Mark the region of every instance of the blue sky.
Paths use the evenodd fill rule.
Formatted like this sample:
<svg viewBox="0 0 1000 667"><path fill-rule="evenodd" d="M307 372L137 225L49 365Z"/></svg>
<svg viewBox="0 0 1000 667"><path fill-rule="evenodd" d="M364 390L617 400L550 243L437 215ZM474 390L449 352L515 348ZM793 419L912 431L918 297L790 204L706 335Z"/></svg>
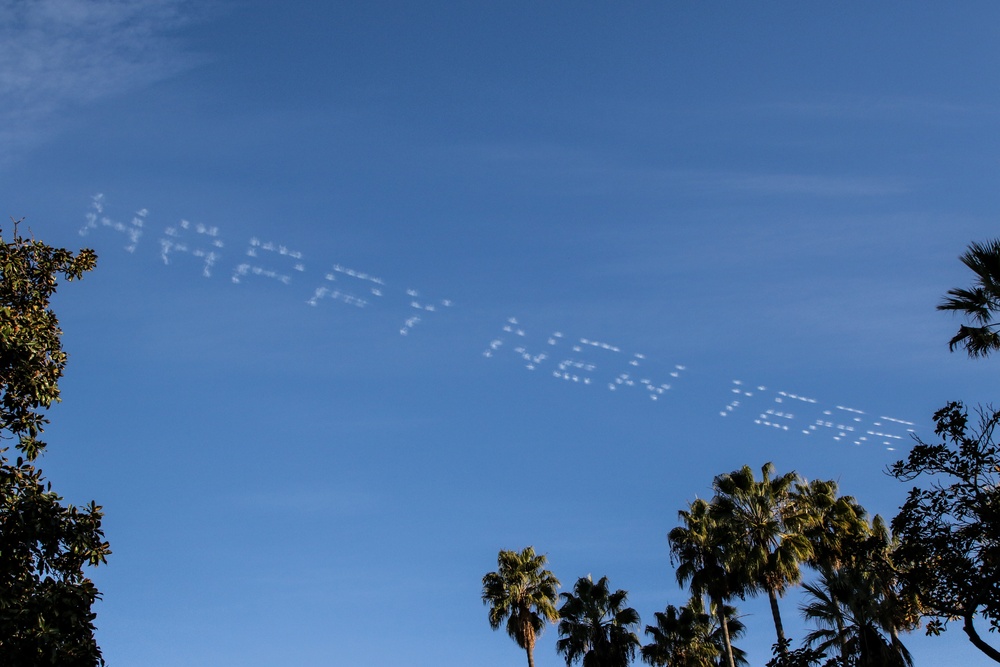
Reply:
<svg viewBox="0 0 1000 667"><path fill-rule="evenodd" d="M99 640L110 665L520 664L524 656L506 636L489 630L479 588L499 549L535 545L567 588L589 572L625 589L644 621L687 596L675 583L665 537L688 502L709 495L713 475L768 461L809 478L832 478L873 512L893 516L907 489L882 471L908 449L910 429L930 437L930 414L949 400L992 401L996 369L946 350L958 322L933 310L946 290L970 282L957 257L969 242L997 237L999 7L991 3L626 3L190 3L173 0L0 2L0 193L6 211L50 244L97 249L99 269L56 297L70 360L42 468L69 501L102 503L114 557L94 574L105 597L98 609ZM908 637L918 664L982 662L957 627L942 638ZM763 665L774 637L765 602L745 603L750 661ZM539 642L536 665L559 666L554 627ZM781 607L794 638L802 637L794 592Z"/></svg>

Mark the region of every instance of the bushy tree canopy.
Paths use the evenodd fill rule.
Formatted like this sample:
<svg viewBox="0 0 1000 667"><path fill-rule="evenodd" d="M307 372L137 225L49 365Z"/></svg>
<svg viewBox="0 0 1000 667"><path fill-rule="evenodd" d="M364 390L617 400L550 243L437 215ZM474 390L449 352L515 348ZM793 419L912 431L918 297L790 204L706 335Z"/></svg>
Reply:
<svg viewBox="0 0 1000 667"><path fill-rule="evenodd" d="M84 566L104 563L111 551L101 528L102 508L92 502L83 508L65 505L33 464L46 445L39 437L47 421L43 411L59 398L58 383L66 363L58 321L48 304L61 276L71 282L96 266L96 256L88 249L75 254L18 235L16 222L12 239L0 238L0 439L14 440L17 456L7 448L0 449L0 664L11 666L57 665L64 667L90 667L104 662L94 637L93 605L100 593L83 572Z"/></svg>
<svg viewBox="0 0 1000 667"><path fill-rule="evenodd" d="M918 440L907 458L890 466L891 475L908 482L921 477L928 481L924 487L913 487L899 513L892 522L892 528L901 543L895 554L897 565L902 568L905 583L919 601L925 615L934 618L928 629L933 633L943 629L948 620L961 619L965 631L974 645L995 661L1000 662L1000 652L981 638L974 624L975 617L983 619L992 631L1000 630L1000 579L997 574L1000 563L1000 449L992 435L1000 421L1000 412L989 409L980 409L977 422L970 424L968 412L961 402L952 402L934 414L936 433L943 440L935 444Z"/></svg>

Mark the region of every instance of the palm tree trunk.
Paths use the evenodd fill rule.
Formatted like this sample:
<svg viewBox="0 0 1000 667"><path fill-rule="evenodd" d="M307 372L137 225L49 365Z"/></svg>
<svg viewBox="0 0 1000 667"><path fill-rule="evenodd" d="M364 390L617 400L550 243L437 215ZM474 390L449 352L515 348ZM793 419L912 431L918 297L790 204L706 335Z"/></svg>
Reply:
<svg viewBox="0 0 1000 667"><path fill-rule="evenodd" d="M782 655L787 655L787 643L781 619L776 595L774 590L768 588L768 594L773 620L775 625L779 648Z"/></svg>
<svg viewBox="0 0 1000 667"><path fill-rule="evenodd" d="M899 656L901 665L913 664L906 660L906 656L907 652L899 637L898 629L894 623L890 625L890 642L894 654Z"/></svg>
<svg viewBox="0 0 1000 667"><path fill-rule="evenodd" d="M728 667L735 667L733 651L729 631L727 618L722 600L716 599L714 602L718 618L723 632L723 636L726 650L726 655Z"/></svg>
<svg viewBox="0 0 1000 667"><path fill-rule="evenodd" d="M528 667L534 667L533 654L533 648L530 644L525 648L527 655Z"/></svg>
<svg viewBox="0 0 1000 667"><path fill-rule="evenodd" d="M849 667L848 658L849 660L845 632L844 621L835 592L831 588L829 591L830 598L835 616L838 633L837 637L840 649L841 657L841 661L845 667Z"/></svg>

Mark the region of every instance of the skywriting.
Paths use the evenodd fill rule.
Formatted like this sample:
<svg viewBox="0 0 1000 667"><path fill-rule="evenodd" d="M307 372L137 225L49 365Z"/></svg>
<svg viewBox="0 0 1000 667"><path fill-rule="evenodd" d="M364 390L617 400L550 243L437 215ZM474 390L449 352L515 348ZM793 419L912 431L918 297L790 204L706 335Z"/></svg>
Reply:
<svg viewBox="0 0 1000 667"><path fill-rule="evenodd" d="M94 194L79 234L99 240L117 238L124 252L136 254L152 246L163 265L193 264L205 279L222 280L251 289L254 281L272 281L288 287L306 307L378 310L396 315L399 336L419 335L421 322L442 317L461 306L445 295L430 295L410 285L395 285L382 278L377 270L344 265L330 259L315 261L300 250L275 240L256 236L231 244L220 227L182 220L152 229L149 210L142 208L123 218L109 213L104 194ZM496 325L495 335L484 344L481 357L491 363L517 364L527 372L545 374L561 384L575 385L594 391L628 395L652 403L660 403L683 391L686 364L656 359L627 345L627 341L560 330L540 330L514 313ZM910 442L915 422L775 387L734 379L719 388L717 416L801 438L896 450Z"/></svg>

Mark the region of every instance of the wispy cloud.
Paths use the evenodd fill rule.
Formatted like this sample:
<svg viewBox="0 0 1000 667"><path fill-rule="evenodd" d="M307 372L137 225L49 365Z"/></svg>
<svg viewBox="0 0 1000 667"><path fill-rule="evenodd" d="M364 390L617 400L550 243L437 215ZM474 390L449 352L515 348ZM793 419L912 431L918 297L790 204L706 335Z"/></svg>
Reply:
<svg viewBox="0 0 1000 667"><path fill-rule="evenodd" d="M196 57L181 46L174 32L191 20L188 3L182 0L0 0L0 96L4 101L0 115L0 153L8 159L44 139L59 114L79 105L128 92L178 73L198 62Z"/></svg>
<svg viewBox="0 0 1000 667"><path fill-rule="evenodd" d="M828 94L806 99L799 99L756 105L756 109L765 113L827 119L887 121L897 123L904 120L928 122L950 121L968 117L992 117L997 111L989 105L957 103L953 101L909 96L868 96L840 94Z"/></svg>
<svg viewBox="0 0 1000 667"><path fill-rule="evenodd" d="M728 169L704 169L653 167L624 162L618 156L588 151L574 147L506 145L475 145L468 150L482 161L506 166L516 165L518 173L531 175L536 183L542 183L547 191L598 193L650 193L658 196L669 195L716 197L720 195L751 197L845 198L894 196L908 193L912 188L901 179L893 176L839 173L804 173L792 171L740 171Z"/></svg>
<svg viewBox="0 0 1000 667"><path fill-rule="evenodd" d="M701 181L705 187L726 189L734 191L764 195L796 195L818 197L847 197L897 195L907 192L907 187L901 183L889 178L862 177L787 173L765 173L761 174L729 174L707 175L701 178L693 175L692 180L696 182Z"/></svg>

